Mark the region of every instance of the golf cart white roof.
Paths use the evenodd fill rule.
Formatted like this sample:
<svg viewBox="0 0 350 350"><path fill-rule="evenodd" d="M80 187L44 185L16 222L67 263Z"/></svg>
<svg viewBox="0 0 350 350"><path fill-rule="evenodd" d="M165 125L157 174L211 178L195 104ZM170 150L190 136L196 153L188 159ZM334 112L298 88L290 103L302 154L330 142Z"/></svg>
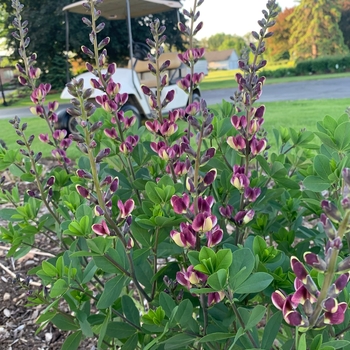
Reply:
<svg viewBox="0 0 350 350"><path fill-rule="evenodd" d="M178 9L182 7L181 3L176 1L162 0L104 0L101 4L97 5L97 9L101 10L101 15L107 19L112 20L112 19L116 20L127 19L127 2L130 6L130 17L133 18L137 17L146 16L150 14L154 14L169 11L172 9ZM81 6L88 1L83 0L71 4L64 7L62 11L67 11L81 14L85 15L89 13L86 8Z"/></svg>

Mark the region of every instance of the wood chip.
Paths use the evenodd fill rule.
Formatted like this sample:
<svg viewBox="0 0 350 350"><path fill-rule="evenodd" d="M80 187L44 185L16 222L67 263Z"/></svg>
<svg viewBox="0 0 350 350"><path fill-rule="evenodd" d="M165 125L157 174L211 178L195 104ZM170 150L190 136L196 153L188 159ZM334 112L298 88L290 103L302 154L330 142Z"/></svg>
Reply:
<svg viewBox="0 0 350 350"><path fill-rule="evenodd" d="M9 311L7 308L3 310L3 312L6 317L10 317L11 315L10 309Z"/></svg>

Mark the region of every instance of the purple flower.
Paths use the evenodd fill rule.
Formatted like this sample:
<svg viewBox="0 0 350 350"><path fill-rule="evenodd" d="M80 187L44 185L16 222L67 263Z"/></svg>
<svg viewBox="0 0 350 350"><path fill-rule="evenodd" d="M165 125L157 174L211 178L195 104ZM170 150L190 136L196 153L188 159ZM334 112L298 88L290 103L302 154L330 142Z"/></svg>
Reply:
<svg viewBox="0 0 350 350"><path fill-rule="evenodd" d="M202 282L206 282L207 278L208 277L204 274L194 270L194 266L190 265L187 269L187 270L183 269L183 270L176 273L176 279L180 284L184 286L185 286L189 291L192 286L192 285L196 286L201 284Z"/></svg>
<svg viewBox="0 0 350 350"><path fill-rule="evenodd" d="M219 211L222 216L227 218L230 219L232 215L233 209L234 208L230 205L225 206L227 207L221 207L220 206Z"/></svg>
<svg viewBox="0 0 350 350"><path fill-rule="evenodd" d="M267 145L267 143L265 139L258 139L255 136L251 139L250 144L251 155L255 156L263 152L265 149Z"/></svg>
<svg viewBox="0 0 350 350"><path fill-rule="evenodd" d="M110 129L106 128L105 130L104 128L104 132L106 136L112 139L117 139L118 137L116 129L113 127Z"/></svg>
<svg viewBox="0 0 350 350"><path fill-rule="evenodd" d="M257 198L260 194L261 193L261 189L259 188L254 188L246 187L244 190L244 196L247 200L251 202L255 202Z"/></svg>
<svg viewBox="0 0 350 350"><path fill-rule="evenodd" d="M211 306L222 301L225 296L225 293L222 291L218 292L208 293L208 306Z"/></svg>
<svg viewBox="0 0 350 350"><path fill-rule="evenodd" d="M239 116L235 115L231 117L231 122L235 129L238 130L244 129L247 125L247 121L245 116Z"/></svg>
<svg viewBox="0 0 350 350"><path fill-rule="evenodd" d="M45 143L49 143L50 140L48 134L39 134L39 135L38 137L41 142Z"/></svg>
<svg viewBox="0 0 350 350"><path fill-rule="evenodd" d="M345 316L344 315L348 308L348 306L346 302L342 302L338 304L335 312L325 312L323 322L326 324L333 324L333 325L337 324L341 324L344 320Z"/></svg>
<svg viewBox="0 0 350 350"><path fill-rule="evenodd" d="M323 272L325 271L327 267L326 262L317 255L315 253L309 252L305 252L303 256L304 259L306 263L319 271Z"/></svg>
<svg viewBox="0 0 350 350"><path fill-rule="evenodd" d="M76 189L79 194L83 197L85 198L89 198L89 190L84 187L80 185L76 185Z"/></svg>
<svg viewBox="0 0 350 350"><path fill-rule="evenodd" d="M158 120L151 121L149 120L145 122L145 126L149 131L154 133L157 134L159 130L161 125L160 124Z"/></svg>
<svg viewBox="0 0 350 350"><path fill-rule="evenodd" d="M193 229L197 232L207 232L213 229L213 228L217 223L217 217L207 212L203 212L205 213L199 213L194 219L192 225Z"/></svg>
<svg viewBox="0 0 350 350"><path fill-rule="evenodd" d="M119 199L117 204L120 211L120 214L119 214L121 218L125 218L130 215L134 208L135 204L133 200L131 199L129 199L123 204L124 203L120 200Z"/></svg>
<svg viewBox="0 0 350 350"><path fill-rule="evenodd" d="M207 240L207 246L210 247L216 246L216 245L220 243L223 237L223 230L217 226L215 226L212 230L207 232L206 234Z"/></svg>
<svg viewBox="0 0 350 350"><path fill-rule="evenodd" d="M187 209L189 208L189 204L190 200L189 195L185 193L184 192L182 197L180 197L176 195L172 196L171 200L171 204L176 214L183 214L187 213Z"/></svg>
<svg viewBox="0 0 350 350"><path fill-rule="evenodd" d="M208 186L212 184L216 178L217 174L217 170L215 169L211 169L211 170L207 172L203 179L203 182L205 186Z"/></svg>
<svg viewBox="0 0 350 350"><path fill-rule="evenodd" d="M200 108L200 106L198 102L196 101L192 103L187 106L185 110L186 114L193 116L194 116L199 112Z"/></svg>
<svg viewBox="0 0 350 350"><path fill-rule="evenodd" d="M290 261L291 265L291 267L297 278L305 285L307 282L307 281L306 277L308 276L308 272L306 270L304 266L296 257L292 256Z"/></svg>
<svg viewBox="0 0 350 350"><path fill-rule="evenodd" d="M230 147L237 151L240 151L245 150L246 146L246 142L243 136L242 135L239 135L235 136L230 136L227 138L227 142Z"/></svg>
<svg viewBox="0 0 350 350"><path fill-rule="evenodd" d="M240 191L245 189L248 188L250 182L248 177L244 174L233 174L233 175L230 181L232 185Z"/></svg>
<svg viewBox="0 0 350 350"><path fill-rule="evenodd" d="M171 237L177 245L184 248L190 248L194 249L196 245L196 233L190 225L186 223L181 223L180 226L180 232L173 230L169 233Z"/></svg>
<svg viewBox="0 0 350 350"><path fill-rule="evenodd" d="M174 134L178 129L178 125L172 122L167 121L169 120L164 120L164 121L161 126L160 125L159 131L164 137L168 137Z"/></svg>
<svg viewBox="0 0 350 350"><path fill-rule="evenodd" d="M104 220L100 222L102 223L94 224L92 226L92 230L98 235L110 235L110 231L105 221Z"/></svg>
<svg viewBox="0 0 350 350"><path fill-rule="evenodd" d="M321 203L321 206L324 212L327 216L327 217L335 222L340 222L341 220L341 214L339 210L336 205L331 202L327 200L323 200Z"/></svg>

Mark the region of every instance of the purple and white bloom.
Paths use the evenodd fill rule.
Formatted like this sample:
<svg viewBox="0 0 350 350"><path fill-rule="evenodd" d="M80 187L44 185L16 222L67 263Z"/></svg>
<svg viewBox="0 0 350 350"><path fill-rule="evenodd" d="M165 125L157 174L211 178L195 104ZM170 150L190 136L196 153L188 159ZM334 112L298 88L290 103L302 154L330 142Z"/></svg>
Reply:
<svg viewBox="0 0 350 350"><path fill-rule="evenodd" d="M120 211L120 217L124 219L125 218L130 215L134 208L135 204L133 200L134 199L129 199L123 204L124 203L120 200L118 200L117 204Z"/></svg>
<svg viewBox="0 0 350 350"><path fill-rule="evenodd" d="M176 195L172 196L171 200L171 204L176 214L183 214L187 213L187 209L189 208L190 198L188 194L187 193L183 193L182 197L180 197Z"/></svg>
<svg viewBox="0 0 350 350"><path fill-rule="evenodd" d="M176 273L176 279L180 284L184 286L189 290L193 287L191 286L197 286L201 284L207 280L207 276L204 274L200 272L194 270L194 266L192 265L187 268L187 270L183 269L180 271Z"/></svg>
<svg viewBox="0 0 350 350"><path fill-rule="evenodd" d="M194 219L192 225L193 229L197 232L207 232L213 229L213 227L217 224L217 220L216 216L209 214L211 213L205 212L200 212Z"/></svg>
<svg viewBox="0 0 350 350"><path fill-rule="evenodd" d="M172 238L177 245L184 248L190 248L194 249L196 244L196 238L197 236L191 225L187 223L181 223L180 226L180 232L173 229L170 233L171 238Z"/></svg>
<svg viewBox="0 0 350 350"><path fill-rule="evenodd" d="M99 223L93 224L92 226L92 230L98 235L110 235L110 231L105 221L104 220Z"/></svg>

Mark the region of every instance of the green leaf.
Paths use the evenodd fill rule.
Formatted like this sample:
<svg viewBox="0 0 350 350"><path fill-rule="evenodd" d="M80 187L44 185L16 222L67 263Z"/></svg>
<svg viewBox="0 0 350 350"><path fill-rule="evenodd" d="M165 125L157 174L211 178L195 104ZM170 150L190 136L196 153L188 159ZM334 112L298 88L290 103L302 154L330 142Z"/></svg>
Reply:
<svg viewBox="0 0 350 350"><path fill-rule="evenodd" d="M80 344L80 343L82 336L82 331L77 331L68 336L62 345L61 350L77 350Z"/></svg>
<svg viewBox="0 0 350 350"><path fill-rule="evenodd" d="M159 303L161 307L162 305L163 310L164 310L167 317L170 318L172 312L176 305L176 304L172 297L167 294L168 293L162 292L161 291L159 298Z"/></svg>
<svg viewBox="0 0 350 350"><path fill-rule="evenodd" d="M197 339L187 334L178 334L168 339L164 342L161 344L165 344L164 347L165 350L172 350L187 349L187 345L191 344Z"/></svg>
<svg viewBox="0 0 350 350"><path fill-rule="evenodd" d="M42 264L42 269L46 275L51 276L49 277L54 277L59 274L58 273L58 272L55 266L54 266L50 263L46 261L43 261Z"/></svg>
<svg viewBox="0 0 350 350"><path fill-rule="evenodd" d="M216 255L214 251L210 248L204 246L200 251L199 256L199 260L202 261L202 260L211 258L213 260L211 261L216 261Z"/></svg>
<svg viewBox="0 0 350 350"><path fill-rule="evenodd" d="M106 315L103 322L99 332L98 341L97 345L98 349L101 349L102 347L103 341L106 334L107 328L110 321L109 322L109 317L110 316Z"/></svg>
<svg viewBox="0 0 350 350"><path fill-rule="evenodd" d="M271 349L274 341L279 331L282 322L283 316L281 312L276 312L275 314L271 316L267 323L265 327L263 336L261 346L264 349Z"/></svg>
<svg viewBox="0 0 350 350"><path fill-rule="evenodd" d="M315 134L319 137L323 144L333 149L336 149L337 151L337 146L334 142L333 138L321 132L315 132Z"/></svg>
<svg viewBox="0 0 350 350"><path fill-rule="evenodd" d="M66 292L68 288L68 285L66 281L62 279L58 279L54 284L51 289L49 294L51 298L54 298L60 296Z"/></svg>
<svg viewBox="0 0 350 350"><path fill-rule="evenodd" d="M124 350L133 350L137 349L138 340L138 336L139 335L135 334L130 337L129 338L123 345L121 349Z"/></svg>
<svg viewBox="0 0 350 350"><path fill-rule="evenodd" d="M297 350L307 350L306 343L306 335L304 332L300 337L298 345Z"/></svg>
<svg viewBox="0 0 350 350"><path fill-rule="evenodd" d="M124 286L127 279L123 276L119 275L106 282L103 292L97 304L97 308L100 309L104 309L112 305L119 296Z"/></svg>
<svg viewBox="0 0 350 350"><path fill-rule="evenodd" d="M217 271L221 269L227 269L231 266L232 262L232 251L229 249L220 249L216 254L216 269Z"/></svg>
<svg viewBox="0 0 350 350"><path fill-rule="evenodd" d="M340 349L346 346L350 345L350 342L346 340L332 340L322 344L321 350L325 348L323 347L332 347L336 349Z"/></svg>
<svg viewBox="0 0 350 350"><path fill-rule="evenodd" d="M106 334L108 336L112 338L120 339L124 339L128 338L134 334L137 330L137 329L126 323L122 322L110 322L107 327Z"/></svg>
<svg viewBox="0 0 350 350"><path fill-rule="evenodd" d="M74 318L72 316L65 314L58 314L54 316L51 321L55 326L61 330L65 331L74 330L78 329L79 327L75 322Z"/></svg>
<svg viewBox="0 0 350 350"><path fill-rule="evenodd" d="M322 334L319 334L315 336L310 346L310 350L320 350L323 340L323 338Z"/></svg>
<svg viewBox="0 0 350 350"><path fill-rule="evenodd" d="M148 181L145 187L147 197L154 203L157 204L161 204L162 202L162 198L160 198L155 189L157 186L154 182Z"/></svg>
<svg viewBox="0 0 350 350"><path fill-rule="evenodd" d="M225 269L221 269L216 272L208 277L207 284L208 282L209 286L213 288L214 290L219 291L223 290L226 284L227 278L227 270Z"/></svg>
<svg viewBox="0 0 350 350"><path fill-rule="evenodd" d="M319 154L317 155L316 155L313 161L314 168L318 176L322 178L324 180L329 181L329 175L331 175L333 173L330 166L330 159L324 155L320 154Z"/></svg>
<svg viewBox="0 0 350 350"><path fill-rule="evenodd" d="M253 242L253 251L254 255L259 255L257 256L262 257L264 254L264 252L267 247L267 245L265 241L262 237L258 236L255 236Z"/></svg>
<svg viewBox="0 0 350 350"><path fill-rule="evenodd" d="M333 135L338 125L337 121L330 116L328 115L326 115L323 120L323 127L331 134L329 135Z"/></svg>
<svg viewBox="0 0 350 350"><path fill-rule="evenodd" d="M254 268L255 262L255 258L251 250L247 248L242 248L244 249L239 249L233 252L232 256L233 260L229 270L229 281L230 287L234 290L240 286L251 274Z"/></svg>
<svg viewBox="0 0 350 350"><path fill-rule="evenodd" d="M337 148L340 151L348 150L350 145L350 122L344 122L337 127L334 133L334 137Z"/></svg>
<svg viewBox="0 0 350 350"><path fill-rule="evenodd" d="M183 327L186 327L189 321L192 317L193 310L193 306L190 300L186 299L182 301L178 307L178 308L174 317L175 321Z"/></svg>
<svg viewBox="0 0 350 350"><path fill-rule="evenodd" d="M314 192L321 192L328 189L330 187L331 183L330 181L325 180L318 176L311 175L309 176L308 176L304 179L303 184L306 188L306 189L310 190Z"/></svg>
<svg viewBox="0 0 350 350"><path fill-rule="evenodd" d="M269 286L269 284L273 281L273 277L267 273L263 272L258 272L249 276L247 280L246 280L237 288L236 288L235 292L239 294L254 293L260 292Z"/></svg>
<svg viewBox="0 0 350 350"><path fill-rule="evenodd" d="M132 299L127 295L123 295L121 299L124 316L130 321L137 326L140 327L140 317L139 312L134 303L133 299Z"/></svg>
<svg viewBox="0 0 350 350"><path fill-rule="evenodd" d="M187 254L187 256L191 264L192 265L194 266L199 264L200 263L199 256L199 252L197 251L189 251Z"/></svg>
<svg viewBox="0 0 350 350"><path fill-rule="evenodd" d="M245 326L245 330L248 330L257 325L261 320L264 316L267 308L262 305L257 305L251 312L251 314Z"/></svg>
<svg viewBox="0 0 350 350"><path fill-rule="evenodd" d="M299 190L300 188L300 184L295 181L289 178L285 177L286 178L281 177L279 178L275 178L275 180L278 185L283 187L287 189Z"/></svg>
<svg viewBox="0 0 350 350"><path fill-rule="evenodd" d="M216 333L212 333L207 335L203 337L199 340L199 343L203 343L212 342L229 339L235 337L235 334L231 333L224 333L218 332Z"/></svg>

